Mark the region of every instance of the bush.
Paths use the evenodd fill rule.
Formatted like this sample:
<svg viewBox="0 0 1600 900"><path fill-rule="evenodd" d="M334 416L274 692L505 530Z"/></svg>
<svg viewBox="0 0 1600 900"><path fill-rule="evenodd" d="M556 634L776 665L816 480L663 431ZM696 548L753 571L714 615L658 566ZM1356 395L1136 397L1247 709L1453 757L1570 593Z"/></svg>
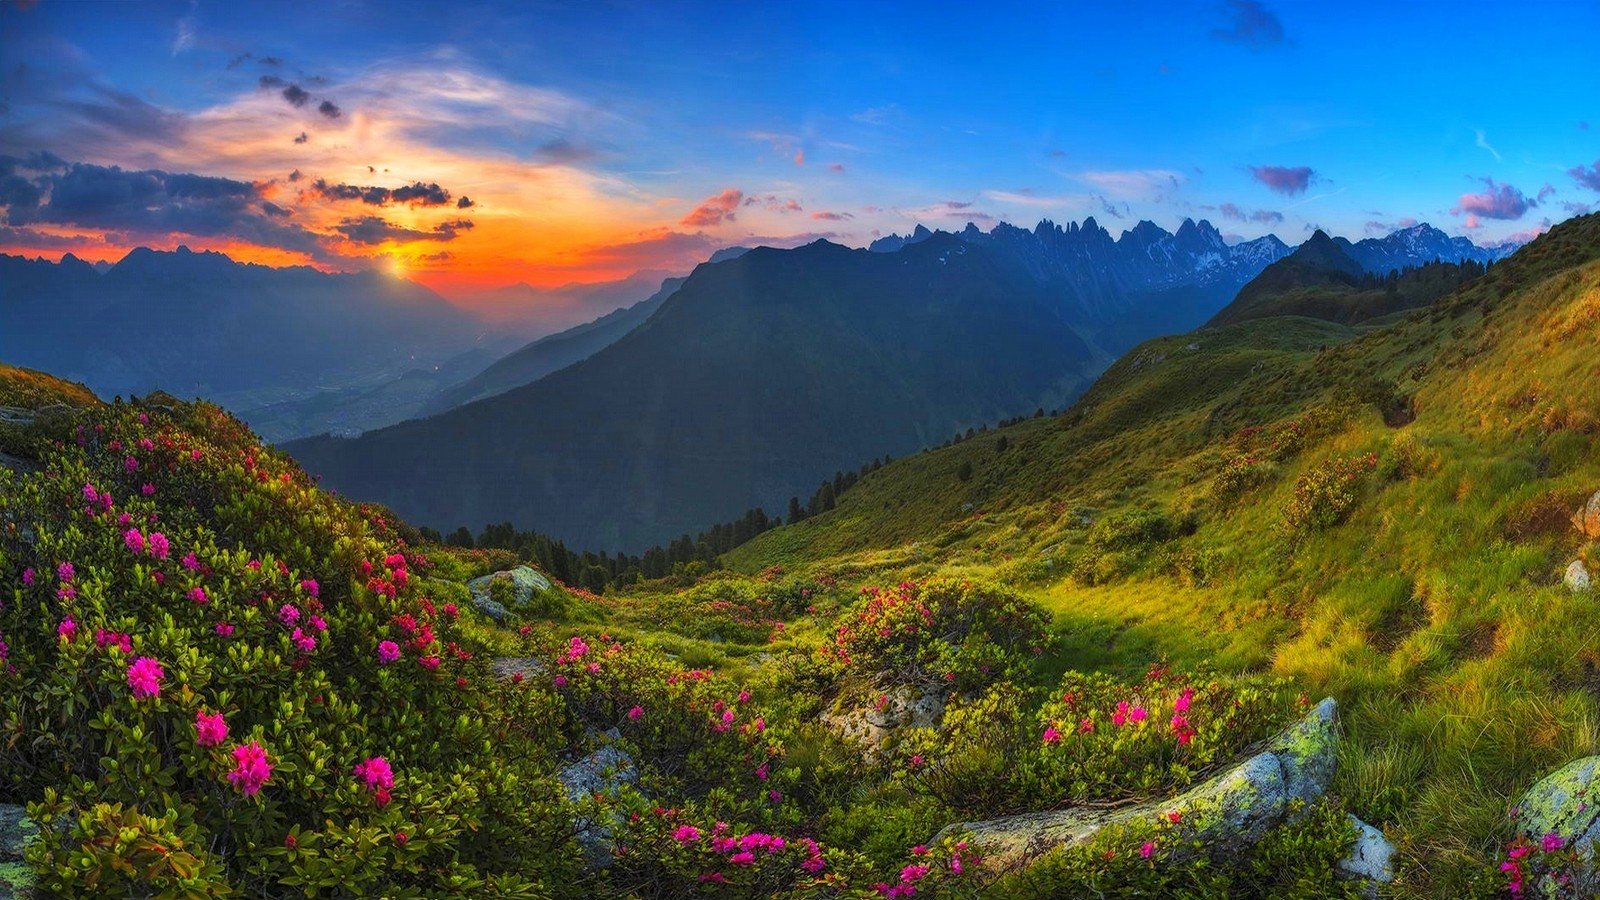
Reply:
<svg viewBox="0 0 1600 900"><path fill-rule="evenodd" d="M1376 454L1369 454L1347 458L1331 458L1320 463L1297 479L1293 497L1283 513L1285 529L1293 536L1332 527L1343 522L1354 508L1365 476L1377 467Z"/></svg>

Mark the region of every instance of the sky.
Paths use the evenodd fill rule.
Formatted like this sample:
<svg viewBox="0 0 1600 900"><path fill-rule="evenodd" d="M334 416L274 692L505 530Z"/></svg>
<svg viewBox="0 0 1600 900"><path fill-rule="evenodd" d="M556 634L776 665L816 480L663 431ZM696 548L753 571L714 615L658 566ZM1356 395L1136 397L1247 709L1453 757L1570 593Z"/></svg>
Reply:
<svg viewBox="0 0 1600 900"><path fill-rule="evenodd" d="M921 224L944 229L1094 218L1115 236L1144 218L1172 231L1186 218L1207 219L1232 240L1272 233L1295 245L1317 228L1358 240L1422 221L1484 244L1525 237L1600 206L1600 80L1584 41L1600 32L1600 2L1304 2L1241 0L1011 3L628 3L216 2L2 2L0 19L0 252L115 261L133 247L217 249L243 261L344 270L382 268L458 299L516 281L542 287L617 279L639 270L683 273L724 245L792 246L821 238L856 247Z"/></svg>

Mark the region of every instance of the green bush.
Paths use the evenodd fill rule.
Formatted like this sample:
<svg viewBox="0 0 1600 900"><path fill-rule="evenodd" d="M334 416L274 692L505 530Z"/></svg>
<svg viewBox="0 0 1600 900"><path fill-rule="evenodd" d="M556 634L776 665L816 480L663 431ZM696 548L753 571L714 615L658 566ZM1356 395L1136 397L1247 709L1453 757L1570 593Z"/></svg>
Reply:
<svg viewBox="0 0 1600 900"><path fill-rule="evenodd" d="M1358 503L1365 476L1377 468L1377 455L1369 454L1346 458L1330 458L1318 464L1297 479L1293 496L1284 510L1283 519L1286 531L1292 535L1299 535L1332 527L1343 522Z"/></svg>

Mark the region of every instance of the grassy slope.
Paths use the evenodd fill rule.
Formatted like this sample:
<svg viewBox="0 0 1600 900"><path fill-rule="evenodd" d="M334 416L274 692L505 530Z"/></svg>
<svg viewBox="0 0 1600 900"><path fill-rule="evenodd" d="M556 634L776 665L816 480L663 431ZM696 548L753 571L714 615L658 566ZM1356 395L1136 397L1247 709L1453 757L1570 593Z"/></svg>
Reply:
<svg viewBox="0 0 1600 900"><path fill-rule="evenodd" d="M99 399L83 385L61 379L37 370L13 366L0 362L0 405L28 409L39 409L58 404L62 404L75 407L100 405Z"/></svg>
<svg viewBox="0 0 1600 900"><path fill-rule="evenodd" d="M1463 893L1509 834L1504 812L1545 769L1600 748L1600 615L1595 598L1573 596L1559 586L1559 572L1578 546L1565 517L1600 481L1600 215L1565 224L1469 286L1388 328L1364 333L1305 319L1255 320L1212 332L1147 342L1120 360L1066 417L1034 420L888 466L845 495L836 511L765 535L731 555L731 564L750 571L773 563L879 575L982 570L1023 583L1057 614L1064 632L1059 665L1136 671L1154 655L1276 670L1343 701L1349 738L1338 786L1356 814L1389 829L1402 848L1401 891L1422 897ZM1384 459L1346 523L1295 543L1280 528L1298 476L1322 460L1372 451ZM1135 554L1102 585L1065 573L1086 543L1088 521L1142 506L1193 522L1193 533ZM1228 504L1214 498L1210 487L1239 427L1291 420L1322 423L1302 450L1279 463L1273 478ZM1386 426L1378 410L1408 398L1418 417L1400 430Z"/></svg>

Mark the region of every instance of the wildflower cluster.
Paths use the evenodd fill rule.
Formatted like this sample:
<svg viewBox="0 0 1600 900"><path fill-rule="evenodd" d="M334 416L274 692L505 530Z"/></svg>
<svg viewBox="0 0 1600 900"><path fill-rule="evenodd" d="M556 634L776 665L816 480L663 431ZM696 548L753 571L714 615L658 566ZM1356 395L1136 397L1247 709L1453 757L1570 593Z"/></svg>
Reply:
<svg viewBox="0 0 1600 900"><path fill-rule="evenodd" d="M1348 458L1330 458L1313 467L1296 481L1293 497L1284 511L1284 525L1290 533L1297 534L1329 528L1344 521L1355 507L1363 480L1377 467L1378 459L1374 452Z"/></svg>

